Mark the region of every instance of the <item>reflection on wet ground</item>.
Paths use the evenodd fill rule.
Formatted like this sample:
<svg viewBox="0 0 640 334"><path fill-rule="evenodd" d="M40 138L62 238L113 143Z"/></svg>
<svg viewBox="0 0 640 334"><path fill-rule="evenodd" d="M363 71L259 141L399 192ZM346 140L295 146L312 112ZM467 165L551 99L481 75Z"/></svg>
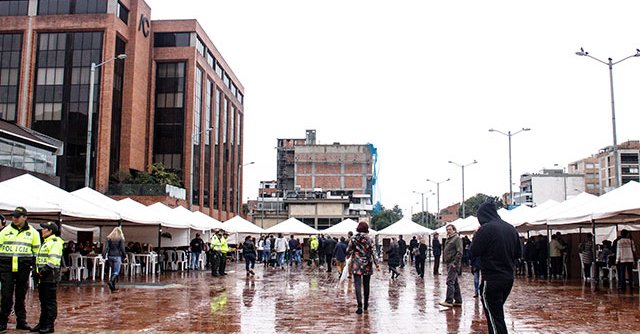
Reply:
<svg viewBox="0 0 640 334"><path fill-rule="evenodd" d="M66 333L273 333L301 332L348 333L407 333L411 332L486 333L486 325L480 301L473 298L473 277L467 270L461 278L464 302L462 308L444 309L437 302L444 300L446 276L427 275L424 280L419 278L411 267L400 268L402 275L393 282L385 271L375 273L371 283L370 310L362 315L356 315L353 288L348 280L340 285L336 273L330 274L307 268L292 268L286 271L266 270L257 265L256 277L246 278L243 265L229 264L229 274L223 278L215 277L204 271L164 274L154 278L138 278L121 283L119 291L112 293L101 283L85 283L78 285L62 285L58 291L59 313L55 332ZM619 293L614 289L584 285L579 281L552 281L518 278L505 308L506 320L511 333L538 333L625 332L640 331L640 311L638 291ZM37 293L32 289L27 296L29 324L36 325L39 313Z"/></svg>

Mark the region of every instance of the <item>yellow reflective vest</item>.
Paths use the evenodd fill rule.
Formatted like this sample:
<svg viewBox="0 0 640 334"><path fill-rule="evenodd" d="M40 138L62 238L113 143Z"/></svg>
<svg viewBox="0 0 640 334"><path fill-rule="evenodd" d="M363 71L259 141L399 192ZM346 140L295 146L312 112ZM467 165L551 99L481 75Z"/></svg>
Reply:
<svg viewBox="0 0 640 334"><path fill-rule="evenodd" d="M40 281L43 282L57 282L59 277L61 258L62 260L63 240L55 235L51 235L45 239L38 252L36 259L36 271L41 274Z"/></svg>
<svg viewBox="0 0 640 334"><path fill-rule="evenodd" d="M229 248L227 241L227 240L228 239L223 236L220 240L221 245L220 246L220 251L224 254L226 254L228 252Z"/></svg>
<svg viewBox="0 0 640 334"><path fill-rule="evenodd" d="M37 230L25 222L21 230L13 223L0 231L0 272L17 272L20 270L30 270L34 263L34 259L40 247L40 236Z"/></svg>
<svg viewBox="0 0 640 334"><path fill-rule="evenodd" d="M214 234L211 239L211 249L215 250L216 251L221 251L221 242L219 238Z"/></svg>

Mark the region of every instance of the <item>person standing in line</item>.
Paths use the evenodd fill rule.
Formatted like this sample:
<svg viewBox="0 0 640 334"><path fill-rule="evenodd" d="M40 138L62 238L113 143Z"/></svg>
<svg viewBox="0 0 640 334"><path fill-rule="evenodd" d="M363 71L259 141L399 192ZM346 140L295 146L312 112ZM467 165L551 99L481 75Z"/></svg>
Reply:
<svg viewBox="0 0 640 334"><path fill-rule="evenodd" d="M388 260L389 272L391 272L391 279L394 280L401 274L396 269L401 263L401 253L399 250L399 242L396 242L396 238L391 238L391 243L390 241L389 247L387 251L388 256Z"/></svg>
<svg viewBox="0 0 640 334"><path fill-rule="evenodd" d="M323 248L324 246L325 261L327 265L327 272L331 274L332 263L334 251L337 243L335 239L334 240L331 236L327 236L324 240L324 243Z"/></svg>
<svg viewBox="0 0 640 334"><path fill-rule="evenodd" d="M334 250L334 251L333 255L336 260L336 266L338 273L338 277L340 277L341 276L345 266L346 258L347 245L344 237L341 237Z"/></svg>
<svg viewBox="0 0 640 334"><path fill-rule="evenodd" d="M227 254L229 250L228 242L227 241L228 237L228 233L224 232L223 232L222 236L220 239L220 250L219 271L219 275L222 276L227 275L226 271Z"/></svg>
<svg viewBox="0 0 640 334"><path fill-rule="evenodd" d="M551 240L549 244L549 253L551 265L551 277L555 279L556 278L561 278L562 272L562 255L564 247L558 240L555 234L551 236Z"/></svg>
<svg viewBox="0 0 640 334"><path fill-rule="evenodd" d="M268 235L264 238L263 247L263 254L262 252L264 266L267 267L271 253L271 240Z"/></svg>
<svg viewBox="0 0 640 334"><path fill-rule="evenodd" d="M418 274L420 278L424 278L424 271L428 248L425 242L425 240L424 236L420 236L418 240L418 245L415 257L415 263L417 274Z"/></svg>
<svg viewBox="0 0 640 334"><path fill-rule="evenodd" d="M419 244L417 239L416 236L413 236L409 244L409 254L410 262L413 263L415 259L414 250L418 248Z"/></svg>
<svg viewBox="0 0 640 334"><path fill-rule="evenodd" d="M309 259L310 263L316 264L314 265L319 268L318 254L319 242L316 237L316 236L312 235L311 237L310 235L310 250Z"/></svg>
<svg viewBox="0 0 640 334"><path fill-rule="evenodd" d="M439 273L440 257L442 252L442 248L441 244L439 240L439 235L437 232L433 234L432 249L432 253L434 257L433 272L434 276L441 274Z"/></svg>
<svg viewBox="0 0 640 334"><path fill-rule="evenodd" d="M242 246L242 250L245 261L246 276L251 276L255 275L253 270L255 265L256 257L256 248L254 242L249 235L245 237L245 240Z"/></svg>
<svg viewBox="0 0 640 334"><path fill-rule="evenodd" d="M210 240L211 262L211 272L214 277L220 276L219 272L220 268L221 256L222 258L221 251L221 239L222 235L220 229L215 229L214 234Z"/></svg>
<svg viewBox="0 0 640 334"><path fill-rule="evenodd" d="M294 238L294 236L292 233L288 242L289 246L290 261L290 265L294 265L294 262L297 267L300 263L300 260L298 252L298 240Z"/></svg>
<svg viewBox="0 0 640 334"><path fill-rule="evenodd" d="M103 253L103 258L107 260L112 270L111 275L107 284L111 292L117 290L116 284L120 271L123 259L126 255L125 246L124 248L125 238L120 226L114 228L110 234L107 237Z"/></svg>
<svg viewBox="0 0 640 334"><path fill-rule="evenodd" d="M634 243L628 230L624 229L620 233L620 238L617 243L616 256L616 260L618 279L618 290L622 291L626 290L626 284L625 273L627 271L631 289L633 291L633 264L635 257L634 255L636 251Z"/></svg>
<svg viewBox="0 0 640 334"><path fill-rule="evenodd" d="M323 234L320 234L318 240L318 250L317 248L319 261L319 266L322 267L324 266L325 259L324 248L325 239Z"/></svg>
<svg viewBox="0 0 640 334"><path fill-rule="evenodd" d="M591 278L591 266L594 261L593 248L594 247L593 242L593 234L587 232L586 239L579 245L580 253L583 265L583 269L584 276L588 282Z"/></svg>
<svg viewBox="0 0 640 334"><path fill-rule="evenodd" d="M257 261L258 263L262 263L264 259L263 249L264 241L264 236L260 236L260 237L257 244L257 251L258 257Z"/></svg>
<svg viewBox="0 0 640 334"><path fill-rule="evenodd" d="M352 239L348 247L347 253L351 258L350 271L354 278L355 291L357 304L356 314L362 314L364 310L368 310L368 306L370 290L370 279L373 272L374 263L378 271L379 269L374 252L373 243L368 234L369 231L367 222L360 222L357 227L356 232L358 232ZM364 290L364 305L362 301L362 290Z"/></svg>
<svg viewBox="0 0 640 334"><path fill-rule="evenodd" d="M277 267L283 270L285 270L285 261L284 257L285 253L289 248L288 243L284 238L282 233L279 233L277 238L276 239L274 247L275 250L277 255Z"/></svg>
<svg viewBox="0 0 640 334"><path fill-rule="evenodd" d="M503 334L508 332L504 318L504 312L503 308L512 288L514 280L514 268L516 260L522 256L518 232L512 225L502 220L497 211L494 202L484 202L477 211L478 220L481 226L476 232L475 237L470 249L471 256L480 258L482 282L480 288L484 312L487 319L488 330L489 334Z"/></svg>
<svg viewBox="0 0 640 334"><path fill-rule="evenodd" d="M454 306L462 306L462 300L458 278L461 272L461 268L463 252L463 244L454 225L449 224L446 228L447 232L447 239L444 246L444 261L447 267L447 286L446 299L444 302L440 302L440 305L449 307Z"/></svg>
<svg viewBox="0 0 640 334"><path fill-rule="evenodd" d="M399 238L397 242L398 246L399 253L400 259L400 265L399 263L400 268L404 268L405 264L404 256L406 255L407 245L404 239L403 240L403 235L399 235Z"/></svg>
<svg viewBox="0 0 640 334"><path fill-rule="evenodd" d="M196 232L195 238L191 240L190 245L191 255L191 259L189 269L194 270L198 268L199 260L199 258L203 249L204 245L204 241L200 238L200 234Z"/></svg>
<svg viewBox="0 0 640 334"><path fill-rule="evenodd" d="M17 320L16 330L30 330L26 320L25 298L27 293L29 276L35 261L35 257L41 245L39 233L27 222L27 210L23 207L18 207L12 212L13 222L0 231L0 290L1 294L0 311L0 331L6 330L8 320L13 307ZM15 294L15 306L14 303L14 292Z"/></svg>
<svg viewBox="0 0 640 334"><path fill-rule="evenodd" d="M63 245L63 240L55 235L58 231L58 227L56 223L51 221L46 223L40 224L42 237L44 241L39 250L36 259L36 269L34 277L37 283L41 310L40 316L38 324L31 329L31 332L50 333L54 333L54 323L57 317L57 286L60 279L60 267Z"/></svg>

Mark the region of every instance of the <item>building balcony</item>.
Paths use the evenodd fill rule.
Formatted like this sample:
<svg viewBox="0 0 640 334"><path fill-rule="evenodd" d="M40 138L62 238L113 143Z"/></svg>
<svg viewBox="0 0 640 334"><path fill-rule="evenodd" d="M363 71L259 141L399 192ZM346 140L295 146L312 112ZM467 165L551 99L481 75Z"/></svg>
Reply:
<svg viewBox="0 0 640 334"><path fill-rule="evenodd" d="M111 184L109 186L108 195L119 196L167 196L178 199L185 200L186 198L186 189L170 185L152 184Z"/></svg>

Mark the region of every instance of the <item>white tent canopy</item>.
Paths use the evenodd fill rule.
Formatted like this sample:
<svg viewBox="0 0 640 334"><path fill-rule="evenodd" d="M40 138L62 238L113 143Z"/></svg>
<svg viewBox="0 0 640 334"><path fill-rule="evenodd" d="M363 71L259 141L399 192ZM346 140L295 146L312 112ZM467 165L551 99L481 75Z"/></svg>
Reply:
<svg viewBox="0 0 640 334"><path fill-rule="evenodd" d="M349 231L357 234L356 229L359 223L351 219L347 218L341 222L328 228L324 230L319 231L320 233L329 235L334 236L338 236L347 235ZM369 228L369 235L376 235L377 232Z"/></svg>
<svg viewBox="0 0 640 334"><path fill-rule="evenodd" d="M262 234L266 231L256 225L239 216L235 216L228 220L223 223L221 228L228 232L233 232L245 234Z"/></svg>
<svg viewBox="0 0 640 334"><path fill-rule="evenodd" d="M197 211L193 213L195 226L204 227L203 231L219 228L223 228L221 222L212 217L208 216L200 211ZM192 228L197 229L199 228L194 228L192 225Z"/></svg>
<svg viewBox="0 0 640 334"><path fill-rule="evenodd" d="M162 203L158 202L148 206L149 209L154 211L159 218L162 222L162 226L166 227L170 227L180 229L186 229L190 228L187 217L184 217L174 211L169 207Z"/></svg>
<svg viewBox="0 0 640 334"><path fill-rule="evenodd" d="M61 212L59 205L42 199L35 198L30 192L21 190L22 191L17 191L12 188L0 183L0 210L12 211L19 206L24 207L28 213L57 213Z"/></svg>
<svg viewBox="0 0 640 334"><path fill-rule="evenodd" d="M111 210L99 207L87 201L72 195L66 191L33 176L29 174L25 174L0 183L4 186L10 188L12 193L21 193L40 202L48 202L59 206L61 214L66 216L80 218L99 220L120 220L121 216L117 213ZM28 207L28 203L24 203L24 208Z"/></svg>
<svg viewBox="0 0 640 334"><path fill-rule="evenodd" d="M87 187L71 192L72 195L92 203L100 207L116 211L122 218L122 219L133 223L158 225L161 223L158 218L149 214L146 210L137 210L128 205L124 202L118 201L111 198L90 188Z"/></svg>
<svg viewBox="0 0 640 334"><path fill-rule="evenodd" d="M377 232L378 235L394 236L401 235L430 235L435 231L418 224L405 217L383 229Z"/></svg>
<svg viewBox="0 0 640 334"><path fill-rule="evenodd" d="M187 223L191 229L201 231L208 231L216 227L213 218L210 220L205 217L209 217L203 214L197 215L193 212L181 206L172 209L176 215L182 217L181 219ZM217 227L221 227L218 224Z"/></svg>
<svg viewBox="0 0 640 334"><path fill-rule="evenodd" d="M285 234L306 235L311 235L320 233L317 230L302 222L293 217L290 218L271 227L265 230L265 233L274 233L272 234L281 233Z"/></svg>
<svg viewBox="0 0 640 334"><path fill-rule="evenodd" d="M459 226L455 226L460 234L473 234L480 226L480 224L476 216L471 215L462 220Z"/></svg>
<svg viewBox="0 0 640 334"><path fill-rule="evenodd" d="M546 210L539 212L534 215L523 225L519 226L518 230L524 231L545 228L549 218L569 212L576 208L587 204L597 199L599 197L588 193L584 192L580 194Z"/></svg>

